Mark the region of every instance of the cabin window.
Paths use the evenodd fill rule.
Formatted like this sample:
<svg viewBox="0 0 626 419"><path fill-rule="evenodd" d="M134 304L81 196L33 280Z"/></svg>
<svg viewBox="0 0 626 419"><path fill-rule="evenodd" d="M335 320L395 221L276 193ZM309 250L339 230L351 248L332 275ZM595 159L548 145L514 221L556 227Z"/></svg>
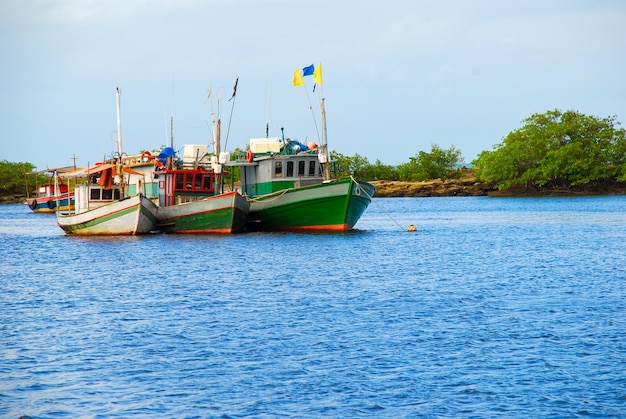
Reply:
<svg viewBox="0 0 626 419"><path fill-rule="evenodd" d="M184 189L184 179L185 175L183 174L176 174L175 181L175 189Z"/></svg>
<svg viewBox="0 0 626 419"><path fill-rule="evenodd" d="M212 183L211 180L211 175L209 174L205 174L204 177L204 189L209 191L213 189Z"/></svg>
<svg viewBox="0 0 626 419"><path fill-rule="evenodd" d="M122 198L121 197L120 190L119 189L115 189L113 190L114 194L114 199L118 200Z"/></svg>
<svg viewBox="0 0 626 419"><path fill-rule="evenodd" d="M276 161L275 164L275 177L277 178L282 177L282 162L280 161Z"/></svg>
<svg viewBox="0 0 626 419"><path fill-rule="evenodd" d="M113 199L113 190L111 189L107 190L102 190L102 200L109 200Z"/></svg>
<svg viewBox="0 0 626 419"><path fill-rule="evenodd" d="M311 176L315 176L316 172L316 161L314 160L310 160L309 162L309 166L308 175Z"/></svg>
<svg viewBox="0 0 626 419"><path fill-rule="evenodd" d="M93 200L100 200L100 189L91 189L90 192L90 199Z"/></svg>
<svg viewBox="0 0 626 419"><path fill-rule="evenodd" d="M298 176L304 176L305 172L305 161L301 160L299 161L298 162Z"/></svg>
<svg viewBox="0 0 626 419"><path fill-rule="evenodd" d="M194 176L194 180L193 184L194 186L194 190L200 190L202 185L202 174L198 173L197 172Z"/></svg>
<svg viewBox="0 0 626 419"><path fill-rule="evenodd" d="M287 162L286 177L293 177L294 173L294 163L293 161L289 161Z"/></svg>

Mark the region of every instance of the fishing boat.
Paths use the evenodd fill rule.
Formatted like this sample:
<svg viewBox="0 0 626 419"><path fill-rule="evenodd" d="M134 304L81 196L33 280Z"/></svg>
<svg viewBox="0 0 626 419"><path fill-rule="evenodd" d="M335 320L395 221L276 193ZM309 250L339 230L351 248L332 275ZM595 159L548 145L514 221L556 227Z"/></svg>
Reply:
<svg viewBox="0 0 626 419"><path fill-rule="evenodd" d="M258 150L259 139L251 139L250 149L244 156L231 164L240 166L242 194L246 196L250 204L247 225L248 230L255 231L347 231L354 227L370 203L376 188L367 182L351 176L338 179L324 179L323 159L316 148L302 150L302 143L276 138L263 140L277 150L276 152L255 152L251 150Z"/></svg>
<svg viewBox="0 0 626 419"><path fill-rule="evenodd" d="M286 139L283 132L281 137L268 138L266 128L266 138L251 138L248 151L239 155L231 165L240 167L241 186L242 194L246 196L250 204L247 226L248 230L273 231L347 231L354 227L370 203L375 192L375 187L367 182L352 176L341 178L332 178L330 169L331 161L326 135L326 120L323 96L320 91L320 104L322 131L321 142L319 147L313 142L305 144L294 140ZM294 86L303 85L302 79L297 70L294 76ZM316 84L321 85L321 65L316 75ZM314 74L311 65L307 74Z"/></svg>
<svg viewBox="0 0 626 419"><path fill-rule="evenodd" d="M168 233L191 234L224 234L239 233L244 231L249 210L249 202L236 190L224 191L223 178L223 165L231 158L228 152L220 152L219 139L219 120L218 122L217 137L214 141L216 153L208 159L207 147L203 145L185 145L182 159L178 159L172 147L168 147L161 152L156 160L156 169L155 176L158 180L158 203L156 229Z"/></svg>
<svg viewBox="0 0 626 419"><path fill-rule="evenodd" d="M168 233L191 234L225 234L238 233L244 231L250 204L238 191L232 191L216 194L219 183L215 179L216 175L213 169L198 168L192 169L166 169L157 172L159 183L159 204L156 214L156 229Z"/></svg>
<svg viewBox="0 0 626 419"><path fill-rule="evenodd" d="M55 213L57 209L66 210L74 209L74 192L69 190L69 184L58 181L58 175L72 171L77 169L73 166L66 166L68 167L51 168L26 174L38 176L45 173L50 174L47 184L38 186L36 197L28 198L26 202L28 206L33 212L40 213Z"/></svg>
<svg viewBox="0 0 626 419"><path fill-rule="evenodd" d="M120 105L120 92L118 87L116 91L118 130L117 154L111 161L88 168L84 170L65 174L65 176L74 176L85 175L87 179L84 184L78 185L75 190L75 207L73 211L57 211L57 224L69 235L133 235L149 233L153 228L156 221L156 205L150 200L140 193L131 196L126 192L127 174L142 175L123 165Z"/></svg>

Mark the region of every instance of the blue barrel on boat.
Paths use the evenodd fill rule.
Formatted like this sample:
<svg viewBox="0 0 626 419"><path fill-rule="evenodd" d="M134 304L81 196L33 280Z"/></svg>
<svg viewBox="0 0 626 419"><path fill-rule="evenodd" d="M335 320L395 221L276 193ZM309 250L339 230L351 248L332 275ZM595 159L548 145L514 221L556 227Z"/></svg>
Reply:
<svg viewBox="0 0 626 419"><path fill-rule="evenodd" d="M171 147L166 147L159 153L158 158L160 162L164 165L166 165L169 158L172 158L175 154L175 150Z"/></svg>

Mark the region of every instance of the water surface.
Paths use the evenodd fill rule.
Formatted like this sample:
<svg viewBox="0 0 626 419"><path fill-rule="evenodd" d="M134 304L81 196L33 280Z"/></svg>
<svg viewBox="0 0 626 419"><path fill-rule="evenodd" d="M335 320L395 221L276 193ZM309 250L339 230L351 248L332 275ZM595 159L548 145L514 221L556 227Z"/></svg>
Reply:
<svg viewBox="0 0 626 419"><path fill-rule="evenodd" d="M353 231L345 234L254 233L231 236L152 235L143 237L87 238L65 236L52 215L32 214L25 205L0 205L0 417L64 418L167 417L171 418L334 417L624 417L626 406L626 196L566 198L409 198L375 199ZM408 224L416 224L417 233L406 233Z"/></svg>

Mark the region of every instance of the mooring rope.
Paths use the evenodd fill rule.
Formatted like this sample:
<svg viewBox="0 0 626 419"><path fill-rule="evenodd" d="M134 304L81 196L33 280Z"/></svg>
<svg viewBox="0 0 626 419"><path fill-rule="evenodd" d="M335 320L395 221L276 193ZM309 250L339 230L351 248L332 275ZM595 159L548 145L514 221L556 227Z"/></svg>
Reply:
<svg viewBox="0 0 626 419"><path fill-rule="evenodd" d="M248 198L249 201L256 201L271 202L279 198L283 195L289 191L289 188L283 190L275 192L276 193L270 194L271 198L268 198L268 195L263 195L253 198ZM277 196L272 196L272 195L276 195Z"/></svg>
<svg viewBox="0 0 626 419"><path fill-rule="evenodd" d="M386 215L399 227L404 231L414 231L410 229L408 229L404 227L399 223L377 202L373 200L373 196L368 194L359 184L353 176L351 175L350 177L357 187L362 192L369 198L371 202L375 203L379 208Z"/></svg>

